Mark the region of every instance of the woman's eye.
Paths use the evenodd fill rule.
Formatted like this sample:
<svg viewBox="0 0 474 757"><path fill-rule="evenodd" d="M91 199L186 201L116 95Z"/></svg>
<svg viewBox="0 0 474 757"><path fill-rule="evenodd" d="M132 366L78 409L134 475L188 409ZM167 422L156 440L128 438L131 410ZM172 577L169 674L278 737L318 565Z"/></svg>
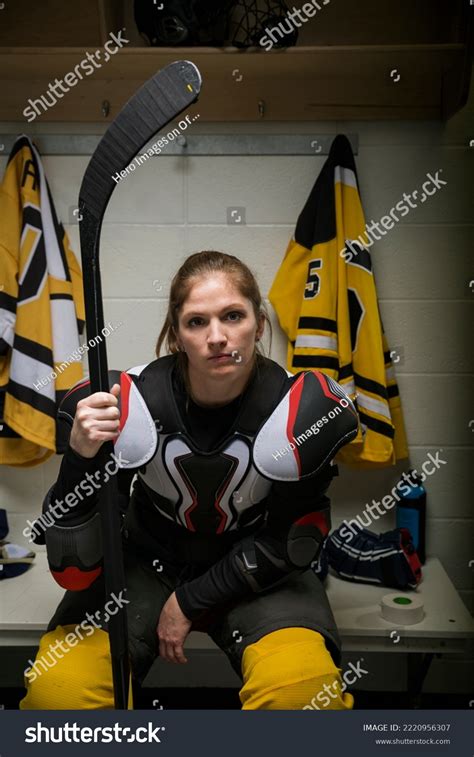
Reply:
<svg viewBox="0 0 474 757"><path fill-rule="evenodd" d="M228 313L226 317L230 320L235 322L240 320L243 318L243 314L238 312L239 311L232 311Z"/></svg>
<svg viewBox="0 0 474 757"><path fill-rule="evenodd" d="M192 326L191 327L202 324L202 319L197 317L196 318L192 318L188 323L188 326Z"/></svg>

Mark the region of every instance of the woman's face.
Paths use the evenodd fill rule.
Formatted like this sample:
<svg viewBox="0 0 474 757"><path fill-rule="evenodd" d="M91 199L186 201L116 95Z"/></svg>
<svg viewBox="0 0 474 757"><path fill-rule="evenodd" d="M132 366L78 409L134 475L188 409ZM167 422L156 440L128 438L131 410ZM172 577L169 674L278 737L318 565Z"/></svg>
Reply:
<svg viewBox="0 0 474 757"><path fill-rule="evenodd" d="M178 341L186 352L191 368L210 377L231 375L252 363L256 338L262 336L264 325L264 317L257 323L251 301L244 297L235 286L231 277L223 273L216 273L196 279L182 307L178 321Z"/></svg>

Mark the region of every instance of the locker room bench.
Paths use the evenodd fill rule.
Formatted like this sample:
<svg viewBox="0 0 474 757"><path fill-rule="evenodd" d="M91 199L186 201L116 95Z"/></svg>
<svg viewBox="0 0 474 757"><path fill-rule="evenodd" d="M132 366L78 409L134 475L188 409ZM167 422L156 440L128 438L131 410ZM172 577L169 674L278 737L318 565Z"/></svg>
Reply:
<svg viewBox="0 0 474 757"><path fill-rule="evenodd" d="M465 653L470 639L474 638L474 626L470 615L438 559L431 557L423 568L423 580L417 591L423 598L425 609L425 619L416 625L400 627L386 621L379 616L379 603L382 596L394 590L388 588L352 583L329 575L325 585L343 643L344 659L342 665L344 670L349 659L361 659L361 653L407 654L408 669L407 688L410 695L416 698L434 654ZM34 547L37 553L33 566L23 575L0 581L0 666L3 686L23 686L22 672L29 657L33 654L63 591L50 576L44 547ZM185 665L173 665L157 659L145 681L144 686L169 687L239 687L240 682L223 653L205 633L191 632L185 645L189 662ZM19 516L11 516L9 541L27 544L21 533L25 521ZM398 633L390 635L394 628Z"/></svg>

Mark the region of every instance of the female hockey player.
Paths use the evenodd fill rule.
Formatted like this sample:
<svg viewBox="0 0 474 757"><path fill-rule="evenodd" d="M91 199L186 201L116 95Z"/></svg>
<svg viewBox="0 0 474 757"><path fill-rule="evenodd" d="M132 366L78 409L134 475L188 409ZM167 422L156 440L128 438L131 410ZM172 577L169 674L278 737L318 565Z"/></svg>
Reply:
<svg viewBox="0 0 474 757"><path fill-rule="evenodd" d="M110 391L90 394L90 384L83 380L64 398L59 415L70 427L69 445L62 460L59 477L46 496L43 510L49 525L43 527L51 572L66 592L42 638L36 660L25 673L27 692L20 709L113 709L114 703L107 621L117 605L126 604L132 674L141 683L157 655L172 663L187 663L183 645L191 629L205 630L224 652L243 683L239 693L243 709L303 709L320 691L330 691L328 709L351 710L354 699L341 680L341 648L337 628L321 581L312 570L330 526L329 500L325 495L335 470L333 455L357 433L357 414L338 383L312 370L294 377L259 351L267 317L257 283L249 268L235 257L218 252L202 252L189 256L172 280L167 317L157 343L156 361L121 372L111 370ZM101 470L96 459L102 443L113 439L119 490L127 586L124 595L106 598L103 579L98 500L101 479L113 472ZM159 358L163 344L170 354Z"/></svg>

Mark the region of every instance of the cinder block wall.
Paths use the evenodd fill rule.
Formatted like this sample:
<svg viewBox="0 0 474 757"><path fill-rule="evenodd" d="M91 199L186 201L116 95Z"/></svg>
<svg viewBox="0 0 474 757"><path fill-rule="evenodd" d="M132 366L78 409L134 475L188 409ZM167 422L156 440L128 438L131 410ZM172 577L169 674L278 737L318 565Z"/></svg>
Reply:
<svg viewBox="0 0 474 757"><path fill-rule="evenodd" d="M359 153L356 160L367 222L380 220L407 193L419 190L428 173L438 174L448 184L407 215L371 249L382 316L390 347L394 350L413 467L419 467L429 453L439 451L446 464L428 480L427 554L438 556L467 606L472 607L472 497L473 481L471 420L473 359L470 336L472 329L472 238L473 154L468 142L474 137L474 96L472 92L468 106L446 124L435 122L344 122L223 125L192 124L193 133L258 133L359 134ZM296 219L326 158L322 157L166 157L165 153L140 167L117 186L105 219L101 259L106 320L120 326L108 339L109 367L125 369L154 359L154 345L163 321L170 279L187 254L210 247L237 255L254 269L265 297L294 230ZM25 470L6 467L1 469L0 506L7 509L15 538L20 541L26 518L39 512L42 497L57 475L60 459L56 456L42 466ZM393 468L371 471L351 471L340 466L340 476L332 486L333 526L362 512L366 503L388 494L406 463ZM78 226L69 224L88 157L44 157L44 165L58 213L79 256ZM425 690L469 691L469 670L465 660L435 660L426 683ZM38 124L29 133L101 133L104 125ZM271 311L274 333L272 357L284 365L287 344ZM227 207L245 207L245 225L227 225ZM375 531L387 530L395 525L393 510L372 525ZM15 131L14 124L2 124L3 133ZM390 682L380 677L380 687L389 688ZM0 159L2 176L7 159Z"/></svg>

